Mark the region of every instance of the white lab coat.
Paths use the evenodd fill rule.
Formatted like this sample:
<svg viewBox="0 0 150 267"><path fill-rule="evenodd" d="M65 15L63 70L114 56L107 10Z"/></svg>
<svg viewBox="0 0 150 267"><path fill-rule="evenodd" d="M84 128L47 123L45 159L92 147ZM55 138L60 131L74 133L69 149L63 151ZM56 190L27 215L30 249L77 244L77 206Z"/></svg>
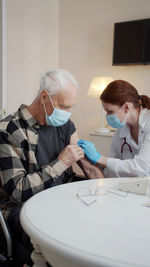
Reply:
<svg viewBox="0 0 150 267"><path fill-rule="evenodd" d="M121 128L117 129L112 142L110 155L107 161L106 166L104 173L105 177L141 177L150 175L150 110L146 109L142 109L140 113L139 120L139 126L138 143L137 145L130 133L130 129L127 125ZM124 145L123 149L123 153L121 153L121 148L126 136L126 141L130 146L132 150L131 153L128 145Z"/></svg>

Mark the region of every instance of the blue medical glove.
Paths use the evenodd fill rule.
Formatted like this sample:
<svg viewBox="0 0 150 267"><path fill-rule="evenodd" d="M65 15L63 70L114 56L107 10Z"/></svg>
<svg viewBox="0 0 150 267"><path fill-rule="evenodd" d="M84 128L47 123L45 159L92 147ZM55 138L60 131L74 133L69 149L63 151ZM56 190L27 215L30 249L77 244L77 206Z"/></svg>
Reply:
<svg viewBox="0 0 150 267"><path fill-rule="evenodd" d="M84 150L84 153L89 160L93 163L96 164L99 159L100 159L101 155L96 149L94 144L93 143L88 141L89 140L79 140L77 144Z"/></svg>

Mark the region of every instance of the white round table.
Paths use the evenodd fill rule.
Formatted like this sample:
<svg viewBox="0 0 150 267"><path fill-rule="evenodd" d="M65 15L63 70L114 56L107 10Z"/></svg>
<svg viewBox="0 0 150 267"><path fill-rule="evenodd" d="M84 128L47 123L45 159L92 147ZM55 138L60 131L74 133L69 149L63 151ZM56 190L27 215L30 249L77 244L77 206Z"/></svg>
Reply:
<svg viewBox="0 0 150 267"><path fill-rule="evenodd" d="M103 179L89 180L81 182L76 182L58 186L51 188L37 194L27 201L24 205L21 212L21 222L24 229L33 239L36 243L40 245L41 250L48 262L55 267L78 267L82 266L87 267L105 266L110 267L131 267L138 266L143 267L150 266L150 253L149 249L150 241L150 208L144 206L145 202L149 200L148 196L129 194L125 198L108 192L106 195L94 196L88 198L97 200L92 205L87 206L76 196L76 192L81 188L89 187L93 192L97 186L105 185L109 188L117 188L118 182L123 179L117 178L110 179Z"/></svg>

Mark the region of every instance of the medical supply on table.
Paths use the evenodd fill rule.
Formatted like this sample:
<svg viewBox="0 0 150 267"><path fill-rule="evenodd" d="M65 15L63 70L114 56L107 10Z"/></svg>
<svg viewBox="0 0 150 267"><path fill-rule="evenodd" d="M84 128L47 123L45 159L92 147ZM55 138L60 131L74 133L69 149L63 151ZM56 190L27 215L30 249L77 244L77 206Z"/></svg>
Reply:
<svg viewBox="0 0 150 267"><path fill-rule="evenodd" d="M87 187L83 187L78 189L76 193L76 197L87 206L89 206L97 201L95 197L98 196L102 196L110 193L120 197L127 197L128 193L126 192L120 192L119 190L115 190L110 188L108 188L105 186L97 186L93 192L92 192L91 188Z"/></svg>
<svg viewBox="0 0 150 267"><path fill-rule="evenodd" d="M130 178L126 180L120 182L118 186L119 187L118 189L122 191L127 192L139 194L144 195L149 195L150 197L150 177L144 177L146 178L139 177L137 178Z"/></svg>
<svg viewBox="0 0 150 267"><path fill-rule="evenodd" d="M150 209L150 201L148 201L144 203L145 208L146 207L149 207Z"/></svg>

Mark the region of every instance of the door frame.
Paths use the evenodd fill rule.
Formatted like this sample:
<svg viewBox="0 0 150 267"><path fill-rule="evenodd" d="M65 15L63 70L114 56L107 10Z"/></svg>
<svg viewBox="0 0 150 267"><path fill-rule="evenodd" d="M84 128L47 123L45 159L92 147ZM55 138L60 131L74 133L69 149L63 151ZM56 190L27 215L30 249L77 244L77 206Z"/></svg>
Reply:
<svg viewBox="0 0 150 267"><path fill-rule="evenodd" d="M0 118L4 117L6 113L6 0L0 0L0 10L1 14L0 19L1 21L0 26L1 24L0 33L0 59L1 64L0 69Z"/></svg>

